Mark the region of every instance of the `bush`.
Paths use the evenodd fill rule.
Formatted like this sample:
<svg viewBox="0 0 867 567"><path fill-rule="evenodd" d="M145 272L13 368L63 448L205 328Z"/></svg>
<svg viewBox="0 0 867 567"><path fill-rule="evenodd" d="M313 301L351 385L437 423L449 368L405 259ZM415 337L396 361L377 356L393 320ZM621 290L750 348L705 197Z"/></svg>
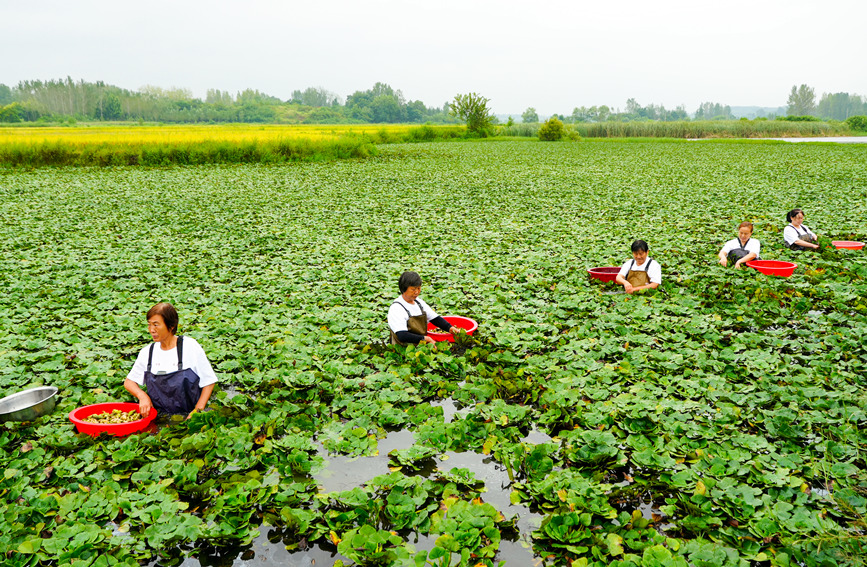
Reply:
<svg viewBox="0 0 867 567"><path fill-rule="evenodd" d="M538 136L541 141L557 141L562 139L566 132L563 122L556 118L552 117L545 122L539 129Z"/></svg>
<svg viewBox="0 0 867 567"><path fill-rule="evenodd" d="M847 117L845 121L846 124L850 129L858 131L867 131L867 116L861 115Z"/></svg>
<svg viewBox="0 0 867 567"><path fill-rule="evenodd" d="M819 122L822 120L818 117L807 115L801 116L780 116L775 119L779 121L800 122Z"/></svg>

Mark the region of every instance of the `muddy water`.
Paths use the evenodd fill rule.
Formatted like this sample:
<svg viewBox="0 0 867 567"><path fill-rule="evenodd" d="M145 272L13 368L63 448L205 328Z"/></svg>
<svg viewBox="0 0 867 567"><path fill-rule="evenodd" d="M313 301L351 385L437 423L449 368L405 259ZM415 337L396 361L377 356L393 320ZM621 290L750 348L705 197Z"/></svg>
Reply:
<svg viewBox="0 0 867 567"><path fill-rule="evenodd" d="M303 550L288 551L286 545L295 546L297 541L277 528L264 525L259 528L260 535L248 546L233 546L213 547L194 544L177 550L172 559L162 559L151 564L151 567L261 567L277 565L293 567L331 566L337 560L350 561L336 552L335 548L328 543L311 544ZM506 469L488 456L472 452L446 452L433 459L435 465L416 473L427 477L456 468L469 469L486 488L481 497L483 501L491 504L508 519L516 518L517 536L512 540L501 540L497 561L505 561L508 566L531 567L546 567L545 561L533 554L531 533L540 526L542 516L521 505L515 505L510 502L510 483ZM378 455L370 457L350 457L330 454L319 443L318 452L326 464L312 476L323 493L348 490L364 485L377 476L389 474L388 453L393 450L407 449L415 443L414 434L410 431L392 431L378 441ZM432 402L443 408L445 422L468 412L469 408L458 409L452 399ZM436 538L412 533L407 540L417 551L431 550ZM551 437L533 428L522 441L535 444L550 442Z"/></svg>
<svg viewBox="0 0 867 567"><path fill-rule="evenodd" d="M867 137L811 137L807 138L766 138L773 140L778 140L796 143L799 142L818 142L851 143L867 143Z"/></svg>
<svg viewBox="0 0 867 567"><path fill-rule="evenodd" d="M464 468L472 472L478 480L484 482L485 490L481 497L483 501L491 504L508 519L517 517L518 537L513 541L502 540L497 559L506 561L508 565L524 566L544 565L541 558L534 557L530 533L540 526L542 516L532 512L525 506L511 504L510 499L510 482L506 469L488 456L472 452L447 452L435 458L435 467L419 472L425 476L432 476L436 471L447 472L454 468ZM388 453L393 450L407 449L414 444L414 434L408 431L397 431L389 433L378 445L378 456L353 458L329 454L321 447L319 453L327 463L324 469L313 475L322 492L344 491L365 484L377 476L389 473L388 464ZM467 409L458 410L451 398L433 403L443 407L445 421L450 422L455 415L466 413ZM415 534L408 539L417 551L433 549L435 538ZM543 443L552 440L548 435L533 429L523 441L530 443Z"/></svg>

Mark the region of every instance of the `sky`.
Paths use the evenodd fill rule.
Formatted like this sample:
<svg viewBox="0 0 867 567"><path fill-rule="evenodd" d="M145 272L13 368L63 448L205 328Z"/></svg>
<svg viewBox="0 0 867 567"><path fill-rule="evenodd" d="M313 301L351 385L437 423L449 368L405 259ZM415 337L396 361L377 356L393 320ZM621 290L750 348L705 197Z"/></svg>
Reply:
<svg viewBox="0 0 867 567"><path fill-rule="evenodd" d="M867 36L862 25L867 16L866 0L734 0L714 2L687 0L528 1L504 0L441 0L430 2L383 0L232 1L0 0L0 83L15 87L21 80L65 79L99 81L135 91L146 85L185 88L201 99L209 88L235 93L251 88L285 100L295 91L318 86L343 97L382 82L402 91L404 98L439 107L459 93L475 92L487 97L494 113L519 115L531 106L541 115L570 114L574 107L600 105L623 109L630 97L643 106L653 103L671 109L681 105L693 113L703 101L736 106L784 107L792 85L807 84L820 94L839 92L867 95Z"/></svg>

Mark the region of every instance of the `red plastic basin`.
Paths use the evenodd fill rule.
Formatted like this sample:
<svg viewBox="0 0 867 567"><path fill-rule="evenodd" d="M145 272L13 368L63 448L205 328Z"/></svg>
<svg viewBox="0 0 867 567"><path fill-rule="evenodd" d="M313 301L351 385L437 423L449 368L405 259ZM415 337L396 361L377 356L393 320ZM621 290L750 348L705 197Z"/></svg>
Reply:
<svg viewBox="0 0 867 567"><path fill-rule="evenodd" d="M751 267L764 274L769 275L785 277L791 276L798 264L783 261L763 260L755 260L747 262L747 266Z"/></svg>
<svg viewBox="0 0 867 567"><path fill-rule="evenodd" d="M838 249L844 249L859 250L864 247L864 242L852 241L832 241L832 244Z"/></svg>
<svg viewBox="0 0 867 567"><path fill-rule="evenodd" d="M621 268L619 267L597 267L586 270L591 277L604 282L614 281Z"/></svg>
<svg viewBox="0 0 867 567"><path fill-rule="evenodd" d="M464 329L468 335L472 335L478 326L474 320L466 317L456 316L444 316L443 318L453 326ZM454 336L450 333L442 331L429 322L428 325L428 335L435 341L443 341L454 342Z"/></svg>
<svg viewBox="0 0 867 567"><path fill-rule="evenodd" d="M135 422L120 424L100 424L84 422L83 419L92 415L111 411L116 409L127 412L139 409L139 403L101 403L81 407L69 413L69 417L80 433L84 433L94 436L104 433L117 436L124 436L144 429L157 417L157 410L153 407L148 416Z"/></svg>

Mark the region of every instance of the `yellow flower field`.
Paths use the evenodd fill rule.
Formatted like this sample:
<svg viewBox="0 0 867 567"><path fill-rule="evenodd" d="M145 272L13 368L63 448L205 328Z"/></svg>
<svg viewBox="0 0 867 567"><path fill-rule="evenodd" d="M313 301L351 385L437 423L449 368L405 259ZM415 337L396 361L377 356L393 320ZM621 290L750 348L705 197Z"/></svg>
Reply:
<svg viewBox="0 0 867 567"><path fill-rule="evenodd" d="M39 144L59 142L78 145L90 145L119 144L123 145L156 144L185 144L210 141L229 142L260 142L303 139L314 141L332 140L355 135L375 135L384 133L389 137L400 136L416 126L410 125L383 125L371 124L349 125L266 125L244 124L218 125L104 125L65 127L0 127L0 145L27 143Z"/></svg>

